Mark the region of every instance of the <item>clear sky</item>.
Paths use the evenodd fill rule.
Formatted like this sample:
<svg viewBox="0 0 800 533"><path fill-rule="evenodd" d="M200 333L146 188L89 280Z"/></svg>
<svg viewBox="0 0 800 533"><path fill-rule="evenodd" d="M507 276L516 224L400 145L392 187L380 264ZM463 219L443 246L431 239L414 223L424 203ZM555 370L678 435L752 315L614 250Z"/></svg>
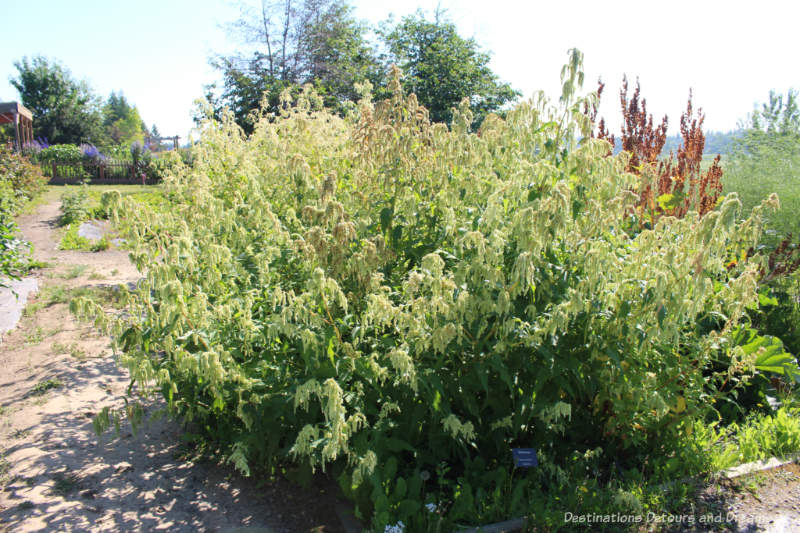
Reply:
<svg viewBox="0 0 800 533"><path fill-rule="evenodd" d="M692 87L695 103L706 112L706 129L731 130L757 103L766 99L771 88L784 93L790 87L800 88L800 41L796 34L800 3L792 0L762 0L758 2L704 0L636 1L528 0L420 0L413 2L381 0L353 1L356 16L375 25L392 13L397 17L421 8L429 13L440 3L465 37L474 37L492 56L492 70L527 97L540 88L557 97L560 69L571 46L584 51L588 89L593 89L599 75L608 83L601 113L616 123L619 115L617 93L623 73L640 80L649 110L657 116L669 115L673 133ZM2 0L0 7L0 101L19 99L7 78L17 75L13 63L24 56L42 55L61 61L76 78L87 80L96 93L105 98L112 90L123 91L148 125L156 124L163 135L186 135L191 127L192 102L203 94L203 85L216 81L217 73L207 64L211 53L230 51L236 44L220 27L237 17L236 2L224 0L140 0L132 3L109 0Z"/></svg>

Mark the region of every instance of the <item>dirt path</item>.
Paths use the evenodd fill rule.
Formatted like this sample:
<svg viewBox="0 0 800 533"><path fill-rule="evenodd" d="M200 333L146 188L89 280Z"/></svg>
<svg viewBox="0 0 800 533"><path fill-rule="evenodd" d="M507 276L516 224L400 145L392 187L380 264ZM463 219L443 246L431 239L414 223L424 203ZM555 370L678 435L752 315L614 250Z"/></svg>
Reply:
<svg viewBox="0 0 800 533"><path fill-rule="evenodd" d="M18 327L4 336L0 349L0 528L10 531L257 531L340 531L340 526L334 509L338 502L322 480L313 491L304 491L282 480L263 483L239 477L230 467L184 460L188 449L182 445L180 424L169 420L150 421L136 436L124 428L119 439L110 434L98 440L92 429L92 417L105 406L121 407L128 377L116 366L107 337L99 335L91 326L77 322L68 311L68 301L75 291L95 290L113 300L113 288L141 278L123 251L83 252L57 250L59 201L49 201L18 221L23 235L34 244L34 259L50 264L35 273L41 292L31 300ZM156 402L148 409L151 413L161 406Z"/></svg>

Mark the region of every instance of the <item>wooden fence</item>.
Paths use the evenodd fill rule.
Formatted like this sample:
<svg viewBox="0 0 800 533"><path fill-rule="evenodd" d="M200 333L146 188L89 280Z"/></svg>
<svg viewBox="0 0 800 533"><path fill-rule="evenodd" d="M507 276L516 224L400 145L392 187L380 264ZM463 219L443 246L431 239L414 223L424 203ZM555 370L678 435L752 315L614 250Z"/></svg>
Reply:
<svg viewBox="0 0 800 533"><path fill-rule="evenodd" d="M142 173L137 172L133 164L128 162L111 160L102 162L76 162L54 161L40 163L45 176L51 177L49 183L54 185L65 184L78 184L85 180L93 184L143 184ZM160 180L152 178L144 178L144 184L154 184Z"/></svg>

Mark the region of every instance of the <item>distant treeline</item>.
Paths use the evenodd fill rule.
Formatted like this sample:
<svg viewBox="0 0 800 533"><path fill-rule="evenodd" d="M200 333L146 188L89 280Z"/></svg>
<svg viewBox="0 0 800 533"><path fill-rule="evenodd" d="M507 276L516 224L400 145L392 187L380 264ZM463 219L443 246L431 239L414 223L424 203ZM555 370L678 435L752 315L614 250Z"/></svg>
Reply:
<svg viewBox="0 0 800 533"><path fill-rule="evenodd" d="M704 155L729 154L733 146L734 140L742 134L741 130L736 130L727 132L705 132L705 139L706 139L704 151ZM678 134L668 137L662 150L662 155L668 155L670 151L675 152L682 141L681 135ZM614 154L621 152L620 138L615 138Z"/></svg>
<svg viewBox="0 0 800 533"><path fill-rule="evenodd" d="M705 132L705 142L704 155L729 154L736 138L742 136L742 130L736 130L727 132L717 132L713 131ZM662 155L667 156L671 150L674 154L682 141L680 134L676 134L667 138L662 151ZM620 138L615 138L614 154L621 152Z"/></svg>
<svg viewBox="0 0 800 533"><path fill-rule="evenodd" d="M705 136L705 145L704 154L710 155L723 154L728 154L733 146L734 140L742 134L741 129L727 132L720 132L710 131L704 132ZM677 134L667 138L662 153L666 155L672 150L674 152L676 151L681 142L681 136Z"/></svg>

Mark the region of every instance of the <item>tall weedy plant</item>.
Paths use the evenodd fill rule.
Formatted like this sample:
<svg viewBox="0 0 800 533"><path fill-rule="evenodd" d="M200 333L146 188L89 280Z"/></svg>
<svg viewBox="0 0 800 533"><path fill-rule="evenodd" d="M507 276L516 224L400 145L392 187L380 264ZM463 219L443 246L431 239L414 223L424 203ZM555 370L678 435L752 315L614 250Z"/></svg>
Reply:
<svg viewBox="0 0 800 533"><path fill-rule="evenodd" d="M264 116L247 138L228 113L221 122L207 120L191 166L165 181L172 208L153 215L118 196L106 198L136 245L131 257L147 276L130 298L130 311L113 322L98 314L98 322L110 328L138 390L159 389L173 412L194 423L244 473L290 466L329 471L377 527L400 519L418 531L432 520L479 521L496 512L519 512L537 472L512 478L510 447L537 447L544 471L555 474L576 455L593 450L622 468L640 468L644 454L661 453L752 371L752 356L731 345L731 331L757 296L758 257L745 258L734 272L726 269L731 246L745 249L759 240L762 205L740 224L740 202L731 194L717 207L689 201L681 218L657 217L649 228L630 234L630 217L645 217L628 153L608 158L609 143L590 137L592 121L582 109L596 102L596 95L581 96L582 58L576 50L562 73L563 97L553 104L541 92L501 117L488 116L477 135L471 132L472 117L467 102L455 110L452 125L432 123L414 95L404 95L395 71L389 100L373 103L366 85L358 112L344 120L327 112L309 87L294 101L285 93L279 116ZM92 313L92 304L79 299L75 310ZM438 513L423 512L425 503L436 503Z"/></svg>
<svg viewBox="0 0 800 533"><path fill-rule="evenodd" d="M703 216L715 208L722 192L722 173L719 154L706 169L701 168L705 142L702 126L705 118L701 110L695 117L690 93L686 111L681 115L680 126L682 141L675 155L672 151L666 159L661 156L666 141L668 120L665 115L660 124L655 125L652 115L647 115L646 100L641 97L638 81L630 99L628 97L628 81L624 77L620 97L620 102L623 119L620 141L622 150L631 155L626 170L640 176L638 208L641 222L652 225L658 217L665 216L683 217L692 210ZM614 146L615 138L605 127L605 122L600 120L595 137L609 141ZM593 121L596 117L596 106L590 114ZM602 92L602 82L598 92Z"/></svg>

